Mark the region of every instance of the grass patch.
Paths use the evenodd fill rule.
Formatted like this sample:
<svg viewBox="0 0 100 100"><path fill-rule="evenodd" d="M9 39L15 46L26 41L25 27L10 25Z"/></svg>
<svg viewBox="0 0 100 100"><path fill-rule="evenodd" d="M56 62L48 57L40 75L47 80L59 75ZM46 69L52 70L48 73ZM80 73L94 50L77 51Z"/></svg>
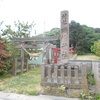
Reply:
<svg viewBox="0 0 100 100"><path fill-rule="evenodd" d="M40 76L41 78L40 73L40 67L35 67L37 68L34 68L27 72L22 74L18 74L17 76L8 75L7 73L7 75L3 75L2 78L0 75L0 89L1 91L10 92L22 94L37 95L38 95L39 92L41 88L40 83Z"/></svg>
<svg viewBox="0 0 100 100"><path fill-rule="evenodd" d="M75 60L100 60L100 57L96 56L91 54L92 55L78 55Z"/></svg>
<svg viewBox="0 0 100 100"><path fill-rule="evenodd" d="M72 58L73 56L73 54L69 54L69 58Z"/></svg>

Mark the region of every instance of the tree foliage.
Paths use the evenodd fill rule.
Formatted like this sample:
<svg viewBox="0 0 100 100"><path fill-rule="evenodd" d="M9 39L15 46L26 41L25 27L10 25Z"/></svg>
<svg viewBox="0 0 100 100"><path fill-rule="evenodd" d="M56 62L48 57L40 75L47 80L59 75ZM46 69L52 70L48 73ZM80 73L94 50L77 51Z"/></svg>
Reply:
<svg viewBox="0 0 100 100"><path fill-rule="evenodd" d="M60 34L60 29L58 28L53 28L52 30L51 28L49 35L47 36L54 36ZM57 46L58 47L60 47L60 40L59 39L55 41L54 41L49 42Z"/></svg>
<svg viewBox="0 0 100 100"><path fill-rule="evenodd" d="M79 25L81 24L74 21L71 21L69 24L69 42L70 40L69 45L74 47L74 49L76 49L80 55L81 54L91 52L90 48L93 44L95 40L100 39L99 35L98 37L96 32L95 34L94 32L94 28L86 26L87 25ZM60 34L60 28L55 28L51 29L51 30L44 33L46 37L47 36L52 36ZM56 45L58 46L56 47L60 47L60 40L56 41L52 41L51 43L55 44ZM38 36L43 36L41 35L40 35Z"/></svg>
<svg viewBox="0 0 100 100"><path fill-rule="evenodd" d="M31 34L32 29L35 25L35 24L33 21L30 25L27 21L26 23L24 22L20 22L19 20L14 22L14 26L15 26L13 30L11 26L12 25L6 25L6 29L2 30L2 36L5 36L8 40L12 40L13 37L17 37L26 38L30 37L30 32Z"/></svg>
<svg viewBox="0 0 100 100"><path fill-rule="evenodd" d="M76 50L81 52L85 52L88 47L88 46L85 36L86 38L86 33L84 31L83 27L78 23L74 21L71 21L69 26L70 32L69 30L70 43L70 47L72 44L75 50L76 48Z"/></svg>
<svg viewBox="0 0 100 100"><path fill-rule="evenodd" d="M6 46L4 42L3 43L3 39L0 38L0 72L2 72L6 70L7 68L7 67L4 61L10 56L8 53L6 49Z"/></svg>
<svg viewBox="0 0 100 100"><path fill-rule="evenodd" d="M91 46L95 43L94 42L100 39L100 35L99 28L97 28L89 27L85 25L81 25L81 24L74 21L71 21L69 24L69 42L70 40L69 45L74 47L74 50L75 48L78 52L78 54L90 53L91 52L91 48L90 50ZM51 30L39 35L39 36L43 36L44 33L46 37L47 36L52 36L60 34L60 28L55 28L51 29ZM60 40L56 41L52 41L51 43L54 43L52 44L57 45L57 47L60 47Z"/></svg>
<svg viewBox="0 0 100 100"><path fill-rule="evenodd" d="M49 31L47 31L42 34L37 35L36 37L41 37L46 36L44 37L49 36L54 36L60 34L60 29L58 28L53 28ZM60 47L60 40L59 39L55 41L51 41L49 42L57 46L58 47Z"/></svg>
<svg viewBox="0 0 100 100"><path fill-rule="evenodd" d="M69 24L69 45L75 47L73 48L77 50L79 54L82 54L91 52L91 47L94 43L96 41L100 39L100 28L97 28L89 27L85 25L81 25L81 24L74 21L71 21ZM6 25L6 28L4 29L0 29L2 32L2 34L0 34L6 38L5 41L7 41L7 49L11 55L11 59L15 57L21 56L20 55L19 49L18 51L17 49L16 51L15 46L19 44L17 42L13 42L12 39L14 36L17 37L27 38L30 37L31 32L33 27L34 27L35 23L33 21L30 25L28 22L24 23L26 22L15 21L14 24L15 27L13 29L11 25ZM43 37L43 35L44 34L44 36L54 36L60 34L60 28L53 28L53 29L42 34L37 35L36 37ZM57 41L52 41L49 43L55 44L53 45L57 45L57 47L60 47L60 40L55 40ZM1 25L3 23L2 21Z"/></svg>
<svg viewBox="0 0 100 100"><path fill-rule="evenodd" d="M1 29L1 36L5 37L4 38L4 40L6 44L6 49L9 53L11 56L8 58L10 59L5 61L6 64L10 71L11 68L12 70L12 62L14 58L20 58L20 50L19 50L15 48L17 44L18 45L21 43L18 43L14 41L13 42L13 37L17 37L26 38L30 37L32 30L33 26L34 28L35 23L33 21L30 25L27 21L25 24L25 22L15 21L14 24L15 27L13 27L10 25L6 25L6 28L5 29Z"/></svg>
<svg viewBox="0 0 100 100"><path fill-rule="evenodd" d="M95 55L100 56L100 40L96 41L95 41L93 46L91 46L91 53L92 51Z"/></svg>
<svg viewBox="0 0 100 100"><path fill-rule="evenodd" d="M30 25L27 21L26 23L24 22L21 23L18 19L18 22L15 21L14 24L17 29L16 31L17 35L17 37L27 38L30 37L30 32L31 34L32 29L35 25L35 23L33 21Z"/></svg>
<svg viewBox="0 0 100 100"><path fill-rule="evenodd" d="M94 28L95 33L100 33L100 28Z"/></svg>
<svg viewBox="0 0 100 100"><path fill-rule="evenodd" d="M27 21L26 23L24 22L21 23L19 20L14 22L14 26L15 26L13 30L11 26L12 25L6 25L6 29L2 30L2 36L6 37L5 38L6 43L7 41L7 49L11 55L12 58L16 57L14 56L18 57L19 53L19 49L18 51L15 47L17 46L15 45L21 44L13 41L13 37L17 37L26 38L30 37L31 31L32 33L32 28L33 28L35 24L33 21L30 25Z"/></svg>
<svg viewBox="0 0 100 100"><path fill-rule="evenodd" d="M91 52L90 48L93 44L94 42L100 39L99 35L100 37L100 33L95 33L94 29L95 30L93 27L89 27L85 25L81 25L78 23L74 21L71 21L69 27L70 25L69 29L70 29L69 33L71 34L69 34L70 40L70 45L73 45L74 49L76 49L80 55L81 54L82 54Z"/></svg>

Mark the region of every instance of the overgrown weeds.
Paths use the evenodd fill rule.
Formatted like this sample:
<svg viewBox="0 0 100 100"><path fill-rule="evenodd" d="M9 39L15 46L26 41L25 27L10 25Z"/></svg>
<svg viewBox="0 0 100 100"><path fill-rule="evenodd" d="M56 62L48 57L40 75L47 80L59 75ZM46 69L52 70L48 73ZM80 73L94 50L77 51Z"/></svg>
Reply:
<svg viewBox="0 0 100 100"><path fill-rule="evenodd" d="M94 73L93 72L89 72L88 70L87 75L88 83L91 85L95 85L96 83L95 84Z"/></svg>
<svg viewBox="0 0 100 100"><path fill-rule="evenodd" d="M22 94L37 95L38 95L39 92L41 88L40 83L40 67L37 67L32 69L28 72L26 72L22 74L18 74L17 76L13 76L9 74L8 76L8 74L6 75L0 76L0 89L1 91L10 92Z"/></svg>

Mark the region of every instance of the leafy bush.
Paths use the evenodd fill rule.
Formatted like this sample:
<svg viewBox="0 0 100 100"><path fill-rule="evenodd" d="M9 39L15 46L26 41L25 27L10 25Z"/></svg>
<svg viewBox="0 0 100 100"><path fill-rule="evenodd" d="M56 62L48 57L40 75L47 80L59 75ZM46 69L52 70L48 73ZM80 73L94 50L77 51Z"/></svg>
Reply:
<svg viewBox="0 0 100 100"><path fill-rule="evenodd" d="M100 100L100 94L96 94L95 96L95 100Z"/></svg>
<svg viewBox="0 0 100 100"><path fill-rule="evenodd" d="M81 99L85 99L86 95L85 93L80 93L80 97Z"/></svg>
<svg viewBox="0 0 100 100"><path fill-rule="evenodd" d="M95 81L93 72L87 72L87 76L88 82L89 84L94 85L96 84Z"/></svg>
<svg viewBox="0 0 100 100"><path fill-rule="evenodd" d="M85 55L87 53L79 51L76 53L79 55Z"/></svg>
<svg viewBox="0 0 100 100"><path fill-rule="evenodd" d="M93 96L89 95L86 94L82 92L81 94L80 92L80 98L83 100L93 100Z"/></svg>
<svg viewBox="0 0 100 100"><path fill-rule="evenodd" d="M96 55L100 57L100 39L99 41L95 41L93 46L91 46L91 52L92 52Z"/></svg>
<svg viewBox="0 0 100 100"><path fill-rule="evenodd" d="M8 53L7 49L6 51L6 45L3 40L4 39L0 38L0 73L2 74L7 70L7 66L5 64L5 60L9 58L10 56Z"/></svg>
<svg viewBox="0 0 100 100"><path fill-rule="evenodd" d="M62 85L59 87L57 88L63 92L65 91L66 87L63 85Z"/></svg>
<svg viewBox="0 0 100 100"><path fill-rule="evenodd" d="M5 60L5 64L7 67L7 71L8 71L12 70L13 64L13 60L9 58L10 59Z"/></svg>

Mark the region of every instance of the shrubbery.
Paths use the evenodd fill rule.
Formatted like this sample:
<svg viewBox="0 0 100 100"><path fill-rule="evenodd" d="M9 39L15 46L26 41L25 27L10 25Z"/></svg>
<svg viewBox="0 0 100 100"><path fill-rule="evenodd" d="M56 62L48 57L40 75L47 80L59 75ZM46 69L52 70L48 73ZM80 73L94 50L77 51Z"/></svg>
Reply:
<svg viewBox="0 0 100 100"><path fill-rule="evenodd" d="M8 57L9 59L9 55L10 56L6 50L6 46L4 42L3 43L3 39L0 38L0 72L2 75L4 71L5 72L7 69L6 63L5 62Z"/></svg>

